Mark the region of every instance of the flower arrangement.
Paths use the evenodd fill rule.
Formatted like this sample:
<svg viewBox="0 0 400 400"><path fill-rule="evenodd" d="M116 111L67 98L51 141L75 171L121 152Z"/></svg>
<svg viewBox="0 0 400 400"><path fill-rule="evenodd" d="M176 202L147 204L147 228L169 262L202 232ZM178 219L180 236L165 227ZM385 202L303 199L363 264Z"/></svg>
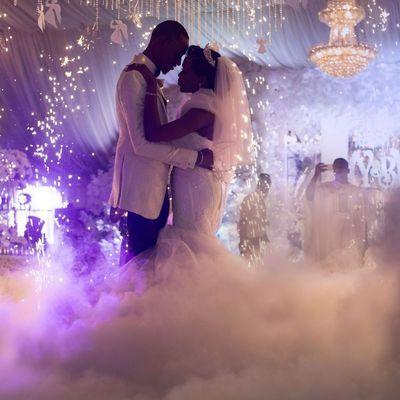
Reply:
<svg viewBox="0 0 400 400"><path fill-rule="evenodd" d="M88 212L96 216L102 216L108 213L109 205L108 207L107 201L111 191L112 180L113 176L113 170L111 167L108 171L99 170L96 175L92 175L91 180L87 186L85 207Z"/></svg>
<svg viewBox="0 0 400 400"><path fill-rule="evenodd" d="M99 170L96 174L91 176L91 179L86 188L84 204L80 203L78 204L84 208L78 208L72 203L64 210L65 218L59 221L60 228L62 233L62 241L74 250L74 254L71 269L75 276L91 276L96 273L96 270L102 270L106 264L112 267L118 264L121 241L121 236L117 224L111 223L109 216L109 207L107 202L110 191L113 171L109 170Z"/></svg>
<svg viewBox="0 0 400 400"><path fill-rule="evenodd" d="M33 174L31 165L26 154L18 150L8 149L0 149L0 184L4 185L11 182L13 186L17 187L22 186L32 178Z"/></svg>
<svg viewBox="0 0 400 400"><path fill-rule="evenodd" d="M26 253L29 251L27 242L25 238L18 235L16 227L10 227L4 223L0 223L0 253L2 254L17 255L21 255Z"/></svg>

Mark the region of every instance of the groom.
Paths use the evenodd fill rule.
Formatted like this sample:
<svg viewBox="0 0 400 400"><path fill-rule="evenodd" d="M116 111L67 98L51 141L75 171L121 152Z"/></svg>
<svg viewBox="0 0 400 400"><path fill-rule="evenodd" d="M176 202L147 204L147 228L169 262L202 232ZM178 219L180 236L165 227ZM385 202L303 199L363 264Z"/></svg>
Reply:
<svg viewBox="0 0 400 400"><path fill-rule="evenodd" d="M169 199L166 191L170 166L174 166L184 169L198 167L211 168L213 161L212 151L206 149L199 151L175 147L169 144L147 142L145 138L143 125L144 103L146 92L146 83L140 72L128 66L121 74L117 84L116 97L116 106L120 132L116 152L112 190L109 201L112 207L128 211L127 223L128 231L128 257L126 261L156 244L159 232L166 224L169 212ZM161 71L164 75L182 63L181 59L187 50L189 42L188 33L182 25L175 21L163 21L153 30L149 44L142 54L136 55L132 62L146 65L157 77ZM160 88L158 94L158 107L162 123L167 123L166 103Z"/></svg>

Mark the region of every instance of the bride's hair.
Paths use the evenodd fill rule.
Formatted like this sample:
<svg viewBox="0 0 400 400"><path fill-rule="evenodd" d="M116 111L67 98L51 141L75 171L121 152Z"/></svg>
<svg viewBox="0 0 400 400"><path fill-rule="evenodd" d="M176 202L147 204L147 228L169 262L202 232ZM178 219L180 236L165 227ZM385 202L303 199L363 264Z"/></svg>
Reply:
<svg viewBox="0 0 400 400"><path fill-rule="evenodd" d="M204 49L198 46L193 45L188 48L187 55L189 57L192 59L192 68L196 75L203 76L207 78L207 84L202 87L209 89L214 89L215 85L215 80L217 68L218 58L222 56L217 52L210 49L209 51L212 58L215 62L213 67L207 59L204 52Z"/></svg>

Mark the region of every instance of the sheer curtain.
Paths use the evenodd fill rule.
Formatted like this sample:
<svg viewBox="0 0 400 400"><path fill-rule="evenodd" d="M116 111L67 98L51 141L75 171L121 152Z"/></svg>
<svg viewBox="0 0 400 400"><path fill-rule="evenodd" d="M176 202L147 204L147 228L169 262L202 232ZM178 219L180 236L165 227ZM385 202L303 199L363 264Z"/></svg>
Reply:
<svg viewBox="0 0 400 400"><path fill-rule="evenodd" d="M0 123L0 146L20 148L22 143L26 146L34 145L43 141L45 133L39 133L37 125L38 120L46 121L50 126L46 130L52 137L65 136L57 142L57 146L62 142L77 152L72 154L69 159L76 162L94 152L96 161L103 165L106 161L105 155L116 137L117 128L114 107L114 93L116 81L123 66L130 61L133 53L134 42L126 49L109 44L107 40L98 40L93 49L85 53L76 43L77 34L53 31L49 33L16 33L11 41L10 52L0 57L1 80L1 106L4 110ZM75 60L62 67L61 64L65 56ZM38 133L35 137L27 130L33 127ZM63 125L56 125L51 119L53 115ZM74 46L72 50L66 51L67 44Z"/></svg>
<svg viewBox="0 0 400 400"><path fill-rule="evenodd" d="M265 54L257 53L257 37L262 33L257 23L255 32L247 33L241 20L235 28L227 27L227 23L221 25L216 22L217 12L212 12L210 7L211 1L207 0L208 8L201 2L201 12L200 16L202 30L199 35L195 33L192 41L204 43L216 41L222 44L233 54L240 57L244 54L251 54L258 63L266 65L270 64L272 68L283 67L295 68L309 66L307 55L310 47L314 44L328 41L328 27L318 20L318 12L327 6L327 0L301 0L301 4L296 7L290 5L296 4L296 0L288 0L283 9L283 14L285 18L282 28L273 33L273 44L268 46ZM360 39L372 43L382 44L380 51L387 62L400 61L398 47L400 40L400 2L396 0L378 0L374 6L370 0L357 0L367 11L367 19L360 23L358 31ZM0 2L0 11L8 14L4 24L10 25L17 31L38 32L35 9L37 1L27 0L18 0L18 7L14 7L12 1L6 0ZM94 23L95 18L95 8L83 5L81 0L58 0L62 7L62 26L64 30L78 32L82 24ZM100 23L104 32L110 32L110 21L118 16L117 11L100 7ZM219 13L226 15L232 13L232 2L228 0L220 0L218 4ZM161 19L174 18L174 0L168 0L169 8L169 16L165 14L166 2L162 2L161 9ZM380 15L383 9L389 14L387 29L381 32ZM123 10L119 15L131 29L134 25L126 20L126 14ZM179 11L185 24L189 20L185 15L186 7ZM155 23L155 18L144 23L145 29ZM266 20L262 31L266 33L269 24ZM261 1L264 7L269 2ZM374 14L372 20L370 9ZM214 9L218 2L214 1ZM258 6L258 0L253 3Z"/></svg>
<svg viewBox="0 0 400 400"><path fill-rule="evenodd" d="M38 30L35 12L36 1L20 0L15 8L12 1L0 1L0 12L6 12L8 17L0 21L0 28L11 26L12 39L9 52L0 56L0 146L34 149L36 145L44 142L43 132L33 137L27 129L32 128L38 130L37 121L49 119L46 132L55 137L64 136L56 142L56 148L62 142L71 147L72 153L65 147L63 159L69 168L88 170L108 164L117 134L117 127L114 109L114 91L119 72L139 49L139 43L147 42L147 37L142 34L158 21L153 18L144 19L144 30L137 30L133 24L126 21L131 32L129 44L125 47L110 43L110 21L118 16L116 11L101 9L100 19L101 27L101 39L97 40L92 50L85 52L75 43L82 29L80 25L93 23L95 17L93 7L80 6L78 1L59 1L62 6L62 29L56 30L49 27L43 33ZM262 67L281 68L297 68L312 67L306 58L312 44L328 41L328 27L318 21L317 13L326 5L326 0L309 0L306 7L293 8L285 6L284 12L286 19L281 29L274 34L272 43L265 54L257 53L256 36L247 36L243 30L237 29L234 37L215 23L213 29L214 34L211 38L211 13L207 11L201 14L203 30L200 36L201 45L214 40L225 45L222 53L240 58L251 53L251 58ZM400 28L396 25L400 20L400 3L396 0L383 0L378 3L390 13L387 31L372 34L370 25L363 22L359 31L360 39L372 43L380 43L378 62L400 63ZM58 81L57 87L63 98L52 92L54 87L54 76ZM74 61L62 67L62 58L67 56ZM52 118L54 110L56 120L63 125L56 125ZM225 10L227 2L221 2L221 10ZM68 44L74 46L72 50L65 50ZM169 82L176 77L176 73L169 76ZM366 5L366 0L360 0L360 4ZM80 67L84 73L77 74Z"/></svg>

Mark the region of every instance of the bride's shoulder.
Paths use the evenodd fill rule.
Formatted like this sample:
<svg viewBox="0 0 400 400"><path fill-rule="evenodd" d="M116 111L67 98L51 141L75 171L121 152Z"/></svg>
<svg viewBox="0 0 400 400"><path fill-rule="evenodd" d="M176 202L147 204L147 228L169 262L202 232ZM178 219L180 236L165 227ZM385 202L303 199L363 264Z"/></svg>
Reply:
<svg viewBox="0 0 400 400"><path fill-rule="evenodd" d="M201 89L194 93L193 93L191 97L186 104L186 108L188 109L195 108L200 108L212 112L215 110L215 95L213 90L207 89Z"/></svg>

